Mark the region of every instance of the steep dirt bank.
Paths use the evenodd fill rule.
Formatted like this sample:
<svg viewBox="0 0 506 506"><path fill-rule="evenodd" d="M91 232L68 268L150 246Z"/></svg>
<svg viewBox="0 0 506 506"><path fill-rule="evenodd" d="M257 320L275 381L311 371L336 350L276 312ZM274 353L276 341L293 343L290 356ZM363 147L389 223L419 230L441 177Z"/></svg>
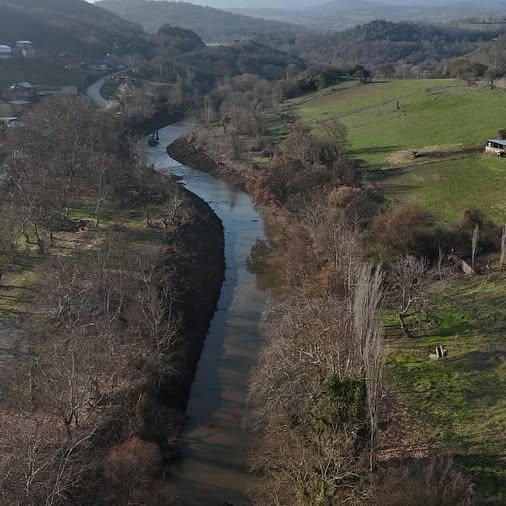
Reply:
<svg viewBox="0 0 506 506"><path fill-rule="evenodd" d="M184 111L170 111L166 108L155 111L151 117L142 121L137 122L131 126L134 134L147 135L155 130L161 129L170 124L180 121L184 118Z"/></svg>
<svg viewBox="0 0 506 506"><path fill-rule="evenodd" d="M224 180L234 185L243 190L247 190L245 180L238 171L222 162L218 162L203 150L196 146L191 140L186 137L180 137L168 146L167 151L171 158L183 164L190 166Z"/></svg>
<svg viewBox="0 0 506 506"><path fill-rule="evenodd" d="M169 458L176 452L176 442L167 443L167 435L176 437L182 425L187 401L204 341L218 302L225 272L224 241L223 227L220 220L208 205L194 194L183 189L184 203L191 220L190 224L184 227L173 245L166 253L160 272L161 279L168 276L175 280L179 297L177 309L180 318L182 342L177 363L178 374L172 375L154 392L157 402L144 413L145 424L143 437L155 441L161 445Z"/></svg>

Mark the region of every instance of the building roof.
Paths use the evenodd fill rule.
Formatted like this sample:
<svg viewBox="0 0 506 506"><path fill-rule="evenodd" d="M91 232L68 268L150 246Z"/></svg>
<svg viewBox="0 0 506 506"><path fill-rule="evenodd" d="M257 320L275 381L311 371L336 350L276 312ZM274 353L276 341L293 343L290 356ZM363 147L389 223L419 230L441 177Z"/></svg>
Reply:
<svg viewBox="0 0 506 506"><path fill-rule="evenodd" d="M501 145L502 146L506 147L506 139L488 139L487 142L489 142Z"/></svg>
<svg viewBox="0 0 506 506"><path fill-rule="evenodd" d="M0 45L0 52L11 52L12 50L12 48L10 46L6 45Z"/></svg>
<svg viewBox="0 0 506 506"><path fill-rule="evenodd" d="M17 41L16 44L30 45L33 43L30 41Z"/></svg>
<svg viewBox="0 0 506 506"><path fill-rule="evenodd" d="M33 85L31 83L27 82L19 82L15 84L15 86L23 88L29 89L33 88Z"/></svg>

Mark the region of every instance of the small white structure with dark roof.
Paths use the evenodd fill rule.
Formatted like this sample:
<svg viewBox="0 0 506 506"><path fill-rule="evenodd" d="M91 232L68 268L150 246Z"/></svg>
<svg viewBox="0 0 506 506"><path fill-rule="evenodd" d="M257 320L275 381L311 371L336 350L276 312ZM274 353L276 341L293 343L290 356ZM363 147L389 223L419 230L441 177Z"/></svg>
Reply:
<svg viewBox="0 0 506 506"><path fill-rule="evenodd" d="M506 155L506 139L488 139L487 142L486 146L485 151L496 155L501 157Z"/></svg>

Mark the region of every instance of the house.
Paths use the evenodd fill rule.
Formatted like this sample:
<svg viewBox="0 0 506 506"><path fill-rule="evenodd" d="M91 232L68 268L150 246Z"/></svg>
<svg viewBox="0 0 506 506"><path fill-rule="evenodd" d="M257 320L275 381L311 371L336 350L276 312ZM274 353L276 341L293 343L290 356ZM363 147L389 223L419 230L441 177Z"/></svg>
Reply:
<svg viewBox="0 0 506 506"><path fill-rule="evenodd" d="M16 44L16 48L20 51L22 56L26 58L31 58L35 57L35 51L33 47L33 43L30 41L17 41Z"/></svg>
<svg viewBox="0 0 506 506"><path fill-rule="evenodd" d="M9 101L10 108L11 106L12 113L19 116L25 113L29 108L32 104L32 102L27 100L14 100L10 102Z"/></svg>
<svg viewBox="0 0 506 506"><path fill-rule="evenodd" d="M0 59L10 59L12 56L12 49L10 46L6 45L0 45Z"/></svg>
<svg viewBox="0 0 506 506"><path fill-rule="evenodd" d="M35 94L33 84L26 82L18 82L9 87L9 95L13 98L17 100L22 99L20 100L25 100L33 98L34 94Z"/></svg>
<svg viewBox="0 0 506 506"><path fill-rule="evenodd" d="M506 139L489 139L487 141L485 151L496 155L501 157L506 155Z"/></svg>

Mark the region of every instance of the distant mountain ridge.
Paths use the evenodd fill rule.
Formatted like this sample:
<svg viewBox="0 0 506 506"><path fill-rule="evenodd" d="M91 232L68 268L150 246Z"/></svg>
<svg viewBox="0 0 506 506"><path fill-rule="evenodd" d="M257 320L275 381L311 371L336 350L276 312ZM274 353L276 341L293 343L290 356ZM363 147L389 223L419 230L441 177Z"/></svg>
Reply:
<svg viewBox="0 0 506 506"><path fill-rule="evenodd" d="M141 24L147 32L156 33L161 26L166 23L195 31L205 42L218 42L229 41L259 34L294 33L303 29L292 24L240 15L210 7L206 7L185 2L142 0L103 0L95 4L116 14L129 21Z"/></svg>
<svg viewBox="0 0 506 506"><path fill-rule="evenodd" d="M275 20L298 24L318 30L341 30L378 19L383 19L391 21L404 21L402 20L433 22L446 22L471 17L506 15L506 2L502 0L483 0L479 2L467 0L450 3L446 0L414 0L408 4L403 0L326 0L315 5L299 6L282 8L279 3L273 4L271 8L260 8L248 7L227 9L234 13L252 16L260 16L266 19Z"/></svg>

